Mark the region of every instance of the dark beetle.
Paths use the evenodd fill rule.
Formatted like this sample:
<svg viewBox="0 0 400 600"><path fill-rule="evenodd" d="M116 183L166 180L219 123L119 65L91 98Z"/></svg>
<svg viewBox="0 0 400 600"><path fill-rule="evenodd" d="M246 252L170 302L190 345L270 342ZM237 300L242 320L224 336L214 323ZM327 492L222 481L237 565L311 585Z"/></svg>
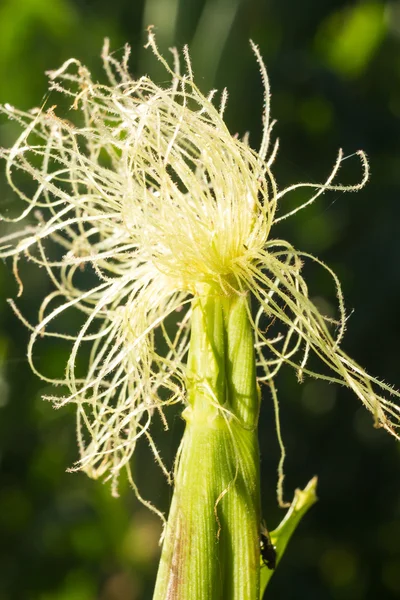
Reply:
<svg viewBox="0 0 400 600"><path fill-rule="evenodd" d="M270 570L274 570L276 567L276 551L275 547L272 543L267 530L263 528L260 535L260 547L261 555L263 562Z"/></svg>

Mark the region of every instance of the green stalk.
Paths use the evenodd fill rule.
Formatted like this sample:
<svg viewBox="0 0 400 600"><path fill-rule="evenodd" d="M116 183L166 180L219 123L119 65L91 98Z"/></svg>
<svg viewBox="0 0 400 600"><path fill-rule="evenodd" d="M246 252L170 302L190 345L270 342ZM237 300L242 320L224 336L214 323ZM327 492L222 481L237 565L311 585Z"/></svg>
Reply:
<svg viewBox="0 0 400 600"><path fill-rule="evenodd" d="M253 334L248 315L248 296L235 294L228 297L207 286L203 294L193 300L192 328L187 375L188 405L183 414L186 426L177 460L175 486L153 600L259 600L260 543L259 539L260 511L259 457L257 435L257 426L259 410L259 394L257 389Z"/></svg>

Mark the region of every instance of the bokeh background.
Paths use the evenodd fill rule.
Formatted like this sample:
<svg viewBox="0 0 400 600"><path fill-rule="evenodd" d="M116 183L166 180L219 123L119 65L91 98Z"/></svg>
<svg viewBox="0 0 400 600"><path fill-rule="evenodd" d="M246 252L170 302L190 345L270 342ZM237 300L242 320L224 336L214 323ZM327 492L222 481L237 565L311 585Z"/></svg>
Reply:
<svg viewBox="0 0 400 600"><path fill-rule="evenodd" d="M326 0L0 0L0 100L26 109L41 104L48 88L44 71L58 66L70 56L79 58L101 77L100 52L105 35L116 50L128 41L132 47L131 72L166 79L152 57L143 50L146 26L154 23L160 48L190 43L195 76L202 91L227 86L231 94L226 117L232 133L250 131L252 143L256 148L261 136L262 88L255 60L249 48L249 37L258 43L268 66L273 93L272 107L282 145L274 171L282 187L301 180L319 182L329 174L339 146L349 155L361 147L368 153L372 171L370 184L358 194L330 193L275 231L301 249L316 254L334 268L341 279L350 316L343 348L375 375L400 387L400 195L400 3ZM73 410L55 410L40 397L51 390L30 373L25 354L28 332L12 313L5 299L17 295L9 264L0 263L0 600L143 600L151 598L159 551L160 522L138 503L129 487L122 483L120 499L111 498L109 486L65 471L77 459ZM288 451L286 487L288 496L318 473L320 500L300 526L268 590L267 598L334 600L389 600L400 597L400 446L384 432L373 428L370 416L348 390L307 380L300 386L291 370L283 370L278 382L284 437ZM264 518L272 529L282 516L275 499L278 452L270 399L265 395L260 430ZM142 494L166 512L172 493L145 447L139 449L134 469ZM34 322L37 302L51 288L44 273L23 269L27 289L18 302L22 312ZM306 266L311 296L328 311L334 311L335 293L321 270ZM171 431L159 432L158 444L170 466L183 428L179 413L170 416ZM56 342L38 359L51 373L62 372L67 350ZM0 145L9 146L19 131L3 118L0 123ZM12 211L15 199L5 184L3 167L0 176L0 206ZM356 158L348 160L341 181L356 182L361 176ZM284 202L299 202L298 195Z"/></svg>

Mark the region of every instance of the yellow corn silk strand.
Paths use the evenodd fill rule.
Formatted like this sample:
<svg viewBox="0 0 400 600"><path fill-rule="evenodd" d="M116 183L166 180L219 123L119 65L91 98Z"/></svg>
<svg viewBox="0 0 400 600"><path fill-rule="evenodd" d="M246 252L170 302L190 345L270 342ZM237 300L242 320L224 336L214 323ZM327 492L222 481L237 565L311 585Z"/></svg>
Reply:
<svg viewBox="0 0 400 600"><path fill-rule="evenodd" d="M0 257L13 257L14 273L23 292L18 266L21 256L46 270L54 288L40 306L37 323L28 323L13 300L11 306L32 332L27 352L30 366L43 380L68 388L66 396L51 397L57 407L72 403L76 405L80 457L75 466L95 478L111 479L116 494L119 473L125 468L138 496L129 463L140 437L146 440L164 472L169 476L150 432L153 414L160 415L166 427L165 407L178 403L193 410L193 373L187 365L191 324L200 305L214 298L214 310L219 302L244 302L240 321L251 333L255 365L271 388L277 421L277 432L284 457L279 422L279 407L273 381L283 364L291 365L300 377L310 376L349 386L373 415L374 423L398 438L400 406L389 398L400 393L369 375L340 349L347 317L337 275L321 261L270 235L273 225L305 208L327 190L358 191L368 180L368 164L364 152L357 152L363 170L360 182L352 186L335 183L344 158L341 149L328 179L322 184L300 183L279 191L271 171L279 147L276 141L271 148L270 93L266 70L257 46L252 44L264 84L263 138L258 152L250 148L247 139L231 135L223 119L228 92L201 94L194 81L188 50L183 48L183 62L173 49L171 66L159 52L151 28L147 44L172 80L168 86L157 85L147 77L133 79L128 72L129 47L118 61L105 43L102 56L107 83L96 83L87 68L74 58L49 74L52 97L58 94L71 98L71 121L59 117L52 106L25 112L5 104L0 110L22 126L22 132L12 148L0 150L5 163L8 182L22 202L21 214L9 221L26 223L20 231L3 216L4 234L0 241ZM322 315L309 297L302 271L304 260L314 261L329 273L336 289L339 308L337 321ZM47 338L64 340L72 345L64 376L53 380L35 366L36 344ZM237 424L248 428L242 409L230 398L223 398L209 383L207 404L223 422L231 441ZM285 213L281 202L289 192L304 186L312 190L308 201ZM81 312L85 323L75 334L56 329L66 310ZM312 352L333 372L320 374L306 366ZM233 460L233 479L244 476L239 455ZM278 337L265 329L265 319L281 324ZM250 420L255 426L258 401L253 389ZM278 497L282 503L282 460L279 469ZM19 177L20 173L32 180L27 192ZM219 481L221 494L231 489L223 477ZM81 277L85 265L91 272L91 277ZM84 375L76 367L86 361ZM232 372L224 385L233 386ZM229 348L229 335L222 346ZM257 306L251 310L249 297Z"/></svg>

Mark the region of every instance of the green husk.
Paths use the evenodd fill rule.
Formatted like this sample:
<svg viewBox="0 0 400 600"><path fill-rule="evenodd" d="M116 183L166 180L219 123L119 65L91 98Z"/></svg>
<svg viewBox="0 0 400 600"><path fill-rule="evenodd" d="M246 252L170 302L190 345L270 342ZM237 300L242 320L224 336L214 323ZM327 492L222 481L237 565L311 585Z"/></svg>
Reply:
<svg viewBox="0 0 400 600"><path fill-rule="evenodd" d="M207 599L255 600L259 598L260 547L259 538L260 508L259 457L257 434L259 407L259 394L257 386L253 336L248 314L249 308L247 295L224 296L215 289L207 288L205 294L193 300L192 332L188 366L188 406L184 412L186 426L177 461L175 481L175 489L166 530L154 599L194 600Z"/></svg>

